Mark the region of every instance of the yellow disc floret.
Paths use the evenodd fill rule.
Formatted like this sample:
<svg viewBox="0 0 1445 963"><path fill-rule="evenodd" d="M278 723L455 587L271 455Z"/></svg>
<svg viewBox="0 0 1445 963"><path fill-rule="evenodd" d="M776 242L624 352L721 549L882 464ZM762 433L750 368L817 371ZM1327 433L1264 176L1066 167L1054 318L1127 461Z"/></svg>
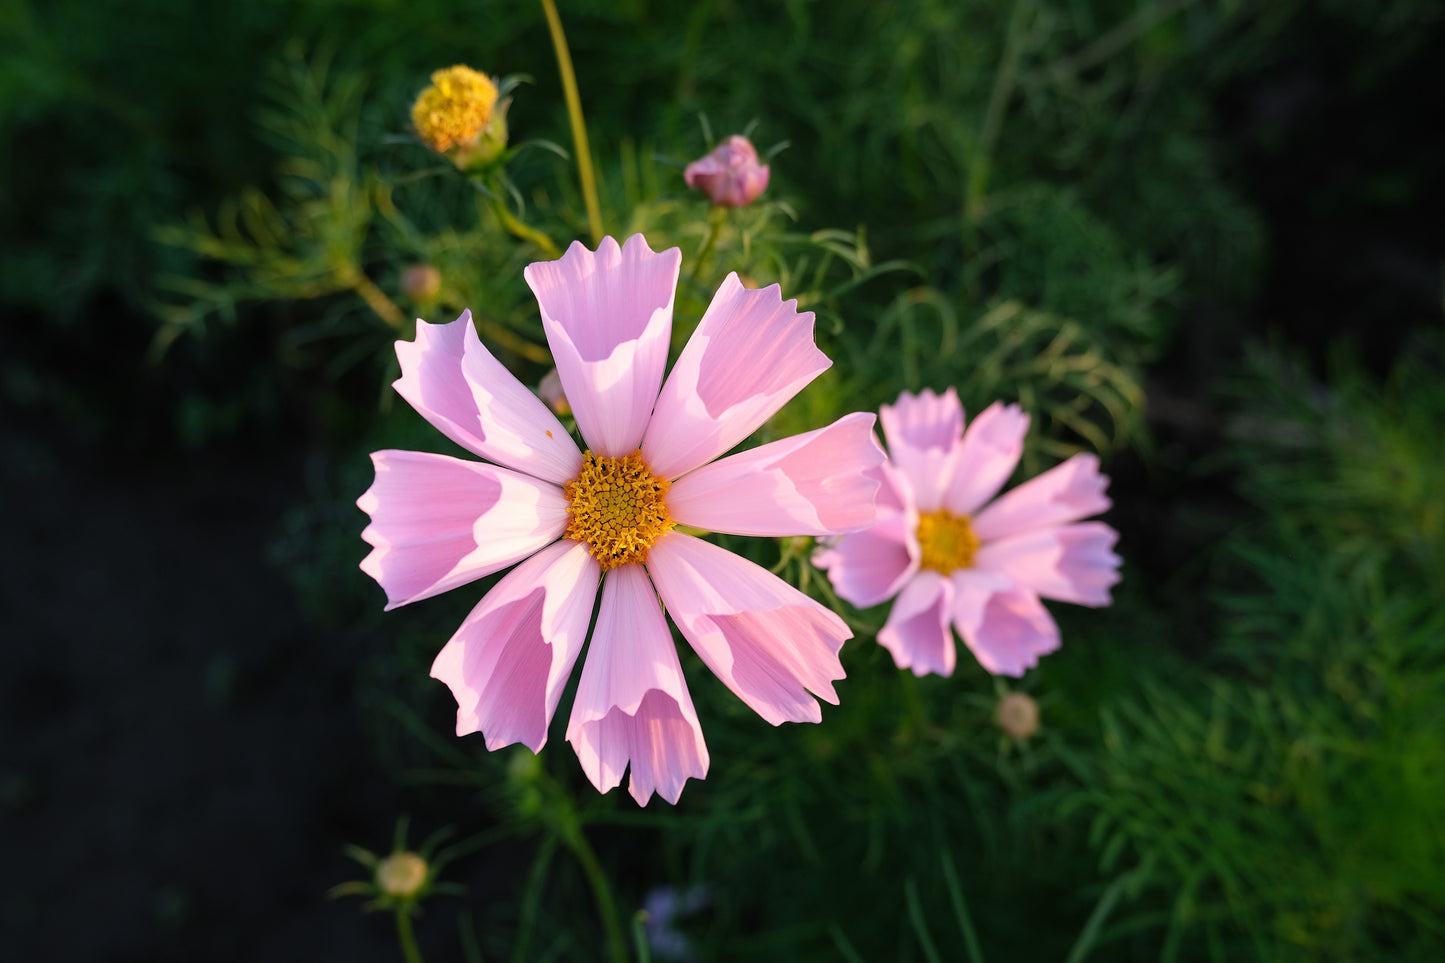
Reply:
<svg viewBox="0 0 1445 963"><path fill-rule="evenodd" d="M645 461L640 450L619 458L598 455L589 451L585 453L583 466L577 477L563 488L568 504L569 523L563 537L585 542L604 571L626 564L644 562L653 543L676 525L668 514L664 501L670 482L655 475Z"/></svg>
<svg viewBox="0 0 1445 963"><path fill-rule="evenodd" d="M468 143L476 139L491 121L498 96L497 87L488 76L464 65L458 65L432 73L432 84L421 93L412 108L412 122L419 137L435 151L445 152L455 145Z"/></svg>
<svg viewBox="0 0 1445 963"><path fill-rule="evenodd" d="M947 574L956 570L971 567L979 545L979 540L972 530L968 516L956 515L944 510L921 513L916 535L922 551L921 567Z"/></svg>

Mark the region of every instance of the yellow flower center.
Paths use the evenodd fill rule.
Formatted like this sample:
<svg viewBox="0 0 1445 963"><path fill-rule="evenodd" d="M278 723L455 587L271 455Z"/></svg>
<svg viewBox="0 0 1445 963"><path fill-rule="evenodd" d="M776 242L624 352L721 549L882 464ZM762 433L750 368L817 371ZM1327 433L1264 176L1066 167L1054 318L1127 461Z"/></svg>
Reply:
<svg viewBox="0 0 1445 963"><path fill-rule="evenodd" d="M489 77L464 65L457 65L432 73L432 84L421 93L412 108L412 122L420 138L434 150L443 153L454 145L474 141L490 122L499 92Z"/></svg>
<svg viewBox="0 0 1445 963"><path fill-rule="evenodd" d="M620 458L597 455L589 451L584 454L584 464L578 476L563 488L568 501L569 524L563 536L586 543L604 571L626 564L644 562L650 548L656 540L675 526L663 501L671 482L655 476L639 450Z"/></svg>
<svg viewBox="0 0 1445 963"><path fill-rule="evenodd" d="M947 574L956 570L971 567L980 542L972 530L968 515L955 515L945 510L938 511L921 513L916 535L922 551L921 567Z"/></svg>

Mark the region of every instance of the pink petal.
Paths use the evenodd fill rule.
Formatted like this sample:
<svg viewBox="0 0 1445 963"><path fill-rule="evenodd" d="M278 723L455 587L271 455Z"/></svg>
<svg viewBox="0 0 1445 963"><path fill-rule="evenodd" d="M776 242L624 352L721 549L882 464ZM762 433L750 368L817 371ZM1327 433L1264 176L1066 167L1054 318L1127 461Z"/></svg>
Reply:
<svg viewBox="0 0 1445 963"><path fill-rule="evenodd" d="M506 469L436 454L385 449L372 454L376 479L356 504L372 518L361 537L375 548L360 564L386 591L389 609L438 594L511 565L560 537L567 523L565 496L556 486Z"/></svg>
<svg viewBox="0 0 1445 963"><path fill-rule="evenodd" d="M656 399L668 352L676 284L682 252L675 248L655 254L640 234L635 234L620 248L612 237L603 238L595 254L576 241L558 261L532 263L523 272L538 301L544 328L567 399L581 432L591 451L612 457L622 457L638 448Z"/></svg>
<svg viewBox="0 0 1445 963"><path fill-rule="evenodd" d="M917 396L904 391L893 406L883 405L880 414L891 460L912 488L917 509L923 513L940 509L953 474L957 443L963 432L963 410L952 387L940 396L927 389Z"/></svg>
<svg viewBox="0 0 1445 963"><path fill-rule="evenodd" d="M663 385L642 449L650 466L660 475L671 480L706 463L741 442L832 363L814 345L812 312L797 313L795 300L782 301L778 284L759 290L746 289L732 273L724 281Z"/></svg>
<svg viewBox="0 0 1445 963"><path fill-rule="evenodd" d="M962 435L964 419L963 410L955 389L951 387L940 395L927 388L917 395L906 392L901 393L894 405L884 405L881 410L883 429L890 450L897 445L905 445L913 450L936 449L944 450L952 448Z"/></svg>
<svg viewBox="0 0 1445 963"><path fill-rule="evenodd" d="M918 571L918 562L921 554L914 535L916 516L895 514L868 529L841 537L814 553L814 564L825 571L839 596L861 609L876 605L898 593L903 584Z"/></svg>
<svg viewBox="0 0 1445 963"><path fill-rule="evenodd" d="M995 402L976 417L968 426L957 449L952 478L944 500L948 510L957 515L972 515L1001 489L1018 464L1030 418L1017 405Z"/></svg>
<svg viewBox="0 0 1445 963"><path fill-rule="evenodd" d="M670 803L676 803L686 779L705 777L710 760L675 649L656 594L641 566L627 564L609 572L603 586L602 599L567 732L584 772L600 792L607 792L619 784L623 771L631 764L630 793L639 805L645 805L655 791Z"/></svg>
<svg viewBox="0 0 1445 963"><path fill-rule="evenodd" d="M709 543L675 531L658 540L650 550L647 567L670 615L703 661L734 693L774 726L786 721L821 721L821 709L808 691L836 705L837 697L831 683L845 676L836 653L851 633L839 617L756 564Z"/></svg>
<svg viewBox="0 0 1445 963"><path fill-rule="evenodd" d="M910 669L919 677L931 672L950 677L956 665L956 651L950 622L954 588L949 580L937 572L925 570L919 572L905 584L895 602L886 624L877 636L878 642L890 652L899 668Z"/></svg>
<svg viewBox="0 0 1445 963"><path fill-rule="evenodd" d="M1111 527L1100 521L1044 529L985 543L975 557L976 568L1003 573L1042 597L1091 606L1110 605L1109 588L1119 581L1118 568L1122 560L1112 550L1118 536Z"/></svg>
<svg viewBox="0 0 1445 963"><path fill-rule="evenodd" d="M954 588L953 614L955 627L982 666L990 673L1017 677L1036 664L1039 657L1059 648L1060 640L1057 626L1034 593L992 573L969 570L955 573L951 577Z"/></svg>
<svg viewBox="0 0 1445 963"><path fill-rule="evenodd" d="M880 517L885 517L890 514L913 511L913 496L912 489L895 466L887 460L868 473L880 481L876 504Z"/></svg>
<svg viewBox="0 0 1445 963"><path fill-rule="evenodd" d="M435 659L430 675L448 685L458 703L457 735L482 731L489 751L518 741L537 753L545 742L548 726L585 639L601 571L584 544L565 539L543 549L510 572L486 594Z"/></svg>
<svg viewBox="0 0 1445 963"><path fill-rule="evenodd" d="M981 540L987 541L1072 522L1107 510L1112 504L1104 493L1108 485L1108 478L1098 473L1098 459L1093 454L1076 454L1059 465L1003 494L974 517L972 529Z"/></svg>
<svg viewBox="0 0 1445 963"><path fill-rule="evenodd" d="M582 458L570 436L550 410L487 351L477 336L469 310L449 324L432 324L418 320L415 341L395 343L402 374L393 387L430 423L457 444L489 460L561 485L576 475Z"/></svg>
<svg viewBox="0 0 1445 963"><path fill-rule="evenodd" d="M875 521L874 503L880 480L869 473L883 462L884 455L872 436L873 414L853 413L827 427L770 443L705 465L675 481L665 500L672 517L682 524L707 530L754 536L826 535L858 530Z"/></svg>

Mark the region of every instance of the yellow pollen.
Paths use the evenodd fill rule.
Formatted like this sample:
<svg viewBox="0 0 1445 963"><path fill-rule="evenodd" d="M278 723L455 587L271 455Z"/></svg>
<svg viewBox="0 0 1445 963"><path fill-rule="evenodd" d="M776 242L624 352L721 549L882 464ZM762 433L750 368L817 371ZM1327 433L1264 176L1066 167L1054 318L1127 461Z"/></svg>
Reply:
<svg viewBox="0 0 1445 963"><path fill-rule="evenodd" d="M944 510L920 513L917 536L922 552L921 567L947 574L957 570L971 567L980 542L972 530L968 516L953 514Z"/></svg>
<svg viewBox="0 0 1445 963"><path fill-rule="evenodd" d="M489 77L464 65L458 65L432 73L432 84L421 93L412 108L412 122L420 138L435 151L444 152L453 146L475 140L490 122L499 92Z"/></svg>
<svg viewBox="0 0 1445 963"><path fill-rule="evenodd" d="M626 564L644 562L650 548L658 538L673 528L675 523L668 514L663 499L671 483L654 475L639 450L620 458L597 455L589 451L585 453L583 466L577 477L563 488L568 504L569 523L563 537L585 542L604 571Z"/></svg>

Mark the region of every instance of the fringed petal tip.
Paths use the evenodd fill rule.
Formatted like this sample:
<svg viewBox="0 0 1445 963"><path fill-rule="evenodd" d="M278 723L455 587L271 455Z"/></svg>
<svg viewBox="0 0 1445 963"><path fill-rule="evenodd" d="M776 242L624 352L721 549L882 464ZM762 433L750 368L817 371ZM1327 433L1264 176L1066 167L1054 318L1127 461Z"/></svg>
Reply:
<svg viewBox="0 0 1445 963"><path fill-rule="evenodd" d="M817 347L813 338L814 314L796 311L796 300L783 301L777 284L756 291L743 286L734 272L725 279L663 385L643 445L644 455L659 475L673 480L703 465L739 444L832 363Z"/></svg>
<svg viewBox="0 0 1445 963"><path fill-rule="evenodd" d="M927 388L917 395L903 391L893 405L883 405L880 410L881 420L890 451L901 445L917 450L935 449L944 450L951 448L962 437L964 416L963 408L953 387L949 387L941 395Z"/></svg>
<svg viewBox="0 0 1445 963"><path fill-rule="evenodd" d="M619 784L623 772L631 765L630 793L641 806L656 792L674 804L688 778L703 778L708 768L708 754L672 639L652 585L639 565L625 565L611 571L603 586L602 599L566 736L590 780L603 793Z"/></svg>
<svg viewBox="0 0 1445 963"><path fill-rule="evenodd" d="M1106 511L1112 503L1105 493L1109 483L1108 477L1100 473L1098 457L1090 453L1081 453L1004 493L982 509L974 519L973 530L980 539L987 541L1069 523Z"/></svg>
<svg viewBox="0 0 1445 963"><path fill-rule="evenodd" d="M771 724L822 720L818 698L837 705L838 697L832 683L846 676L837 655L844 641L853 635L841 618L758 565L699 539L673 531L654 545L647 565L668 612L704 663L740 698Z"/></svg>
<svg viewBox="0 0 1445 963"><path fill-rule="evenodd" d="M964 573L954 575L954 611L955 627L984 669L992 674L1019 677L1037 664L1040 657L1060 648L1060 636L1057 626L1036 595L1027 589L988 573Z"/></svg>
<svg viewBox="0 0 1445 963"><path fill-rule="evenodd" d="M518 742L537 753L545 743L548 727L585 639L601 572L583 544L562 540L542 550L512 570L487 593L434 660L430 675L446 684L457 701L457 736L482 731L489 751Z"/></svg>
<svg viewBox="0 0 1445 963"><path fill-rule="evenodd" d="M533 263L524 269L524 276L535 295L563 389L589 449L611 457L621 457L638 448L658 395L668 350L676 285L681 263L680 248L653 253L641 234L634 234L620 247L614 238L604 238L595 253L575 241L559 260Z"/></svg>
<svg viewBox="0 0 1445 963"><path fill-rule="evenodd" d="M945 502L950 512L960 515L972 515L1001 489L1013 473L1022 454L1030 418L1019 405L994 402L970 422L957 446Z"/></svg>
<svg viewBox="0 0 1445 963"><path fill-rule="evenodd" d="M686 706L659 689L650 689L632 712L613 706L603 717L570 727L568 738L586 775L599 792L605 793L619 785L624 771L630 768L629 793L639 806L646 806L654 792L670 804L676 804L688 778L705 779L711 761L690 701Z"/></svg>
<svg viewBox="0 0 1445 963"><path fill-rule="evenodd" d="M877 641L890 652L899 668L911 670L916 676L936 674L946 677L951 675L956 665L956 649L950 624L953 601L953 589L950 581L934 571L919 572L904 585L896 600L884 628L878 632Z"/></svg>
<svg viewBox="0 0 1445 963"><path fill-rule="evenodd" d="M1001 573L1044 598L1095 607L1111 604L1110 588L1119 581L1120 557L1112 550L1117 540L1117 532L1103 522L1088 522L1047 528L986 543L978 553L975 564L981 569Z"/></svg>

